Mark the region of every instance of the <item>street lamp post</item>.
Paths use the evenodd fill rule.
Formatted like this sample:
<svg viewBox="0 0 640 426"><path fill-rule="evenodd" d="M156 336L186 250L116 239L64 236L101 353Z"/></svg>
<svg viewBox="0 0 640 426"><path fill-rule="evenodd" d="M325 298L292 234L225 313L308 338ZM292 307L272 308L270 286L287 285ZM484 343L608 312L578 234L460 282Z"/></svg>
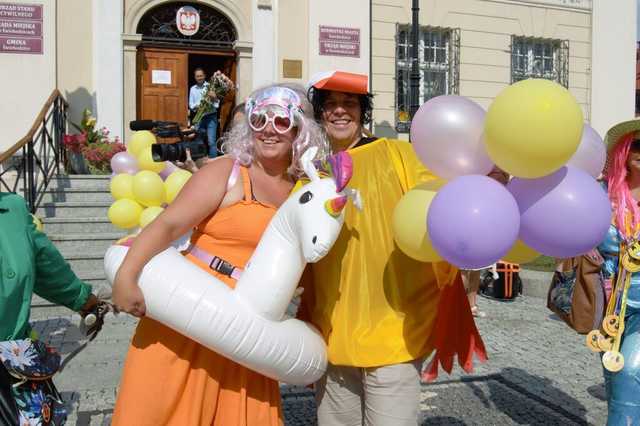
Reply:
<svg viewBox="0 0 640 426"><path fill-rule="evenodd" d="M412 0L412 17L411 40L411 63L412 65L410 75L410 107L409 109L411 120L419 108L419 92L420 80L419 57L419 0Z"/></svg>

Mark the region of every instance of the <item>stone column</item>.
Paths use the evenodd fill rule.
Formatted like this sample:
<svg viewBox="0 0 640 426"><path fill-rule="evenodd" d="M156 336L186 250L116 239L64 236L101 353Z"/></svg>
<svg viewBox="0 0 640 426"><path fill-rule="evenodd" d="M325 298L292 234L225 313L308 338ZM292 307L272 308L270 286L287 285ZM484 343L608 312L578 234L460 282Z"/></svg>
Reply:
<svg viewBox="0 0 640 426"><path fill-rule="evenodd" d="M123 78L124 92L124 142L128 142L132 132L129 128L129 122L136 119L137 111L137 47L142 41L142 34L122 34L123 46L123 68L124 74Z"/></svg>

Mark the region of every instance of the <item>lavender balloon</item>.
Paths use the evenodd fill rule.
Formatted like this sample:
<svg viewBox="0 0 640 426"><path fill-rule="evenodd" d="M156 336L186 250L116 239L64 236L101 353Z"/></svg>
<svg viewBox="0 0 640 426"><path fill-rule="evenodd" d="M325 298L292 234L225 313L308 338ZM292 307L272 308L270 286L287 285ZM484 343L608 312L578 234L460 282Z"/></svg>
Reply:
<svg viewBox="0 0 640 426"><path fill-rule="evenodd" d="M110 164L113 172L117 174L122 173L127 173L133 175L139 171L139 167L136 159L127 152L125 150L114 155L111 160Z"/></svg>
<svg viewBox="0 0 640 426"><path fill-rule="evenodd" d="M576 152L566 165L575 167L585 171L595 178L599 177L604 167L606 160L606 147L600 135L589 125L585 123L583 130L581 141Z"/></svg>
<svg viewBox="0 0 640 426"><path fill-rule="evenodd" d="M607 194L597 181L584 171L573 167L563 167L552 174L538 179L528 179L514 178L507 187L517 201L521 215L521 224L520 237L524 243L542 254L558 258L570 258L584 253L595 247L603 240L611 222L611 206Z"/></svg>
<svg viewBox="0 0 640 426"><path fill-rule="evenodd" d="M452 179L459 176L472 174L485 175L489 173L493 167L493 163L490 159L484 147L483 136L485 112L478 104L464 97L458 96L438 96L424 103L417 112L412 121L410 137L415 151L417 155L427 168L440 177L446 179Z"/></svg>
<svg viewBox="0 0 640 426"><path fill-rule="evenodd" d="M471 175L456 178L440 189L434 198L427 214L427 228L433 247L447 261L463 269L476 269L488 266L496 262L508 252L518 237L520 218L517 203L503 185L486 176Z"/></svg>
<svg viewBox="0 0 640 426"><path fill-rule="evenodd" d="M178 167L173 164L173 163L169 161L165 161L165 168L159 173L160 177L164 180L172 173L177 170L178 170Z"/></svg>

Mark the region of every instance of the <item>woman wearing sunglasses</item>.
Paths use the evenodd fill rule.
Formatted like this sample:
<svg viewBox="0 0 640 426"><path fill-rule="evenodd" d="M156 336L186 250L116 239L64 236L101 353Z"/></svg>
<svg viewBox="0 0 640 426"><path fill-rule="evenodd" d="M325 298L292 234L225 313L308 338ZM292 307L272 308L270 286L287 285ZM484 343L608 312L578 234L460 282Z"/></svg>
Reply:
<svg viewBox="0 0 640 426"><path fill-rule="evenodd" d="M128 352L112 421L112 425L272 425L283 424L278 383L225 358L154 320L144 317L145 309L144 299L136 281L143 266L155 255L168 247L171 242L195 227L191 240L191 248L185 252L187 258L231 287L235 285L235 271L244 267L275 211L287 198L301 170L299 158L311 145L319 148L318 158L329 151L320 129L313 119L312 110L301 87L274 85L253 92L245 105L246 118L235 124L223 140L223 151L227 154L208 163L192 177L173 203L135 239L115 279L112 299L120 310L142 317Z"/></svg>

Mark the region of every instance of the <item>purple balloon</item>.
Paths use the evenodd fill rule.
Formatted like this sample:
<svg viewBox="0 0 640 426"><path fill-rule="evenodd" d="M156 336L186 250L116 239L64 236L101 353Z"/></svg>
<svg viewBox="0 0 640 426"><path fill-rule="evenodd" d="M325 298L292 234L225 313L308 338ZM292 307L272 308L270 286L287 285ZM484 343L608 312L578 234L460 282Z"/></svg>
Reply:
<svg viewBox="0 0 640 426"><path fill-rule="evenodd" d="M517 201L521 215L521 224L520 237L525 244L542 254L558 258L569 258L585 253L595 247L604 239L609 227L612 215L611 204L605 191L596 180L584 171L573 167L563 167L552 174L541 178L533 179L514 178L507 187Z"/></svg>
<svg viewBox="0 0 640 426"><path fill-rule="evenodd" d="M427 168L440 177L449 180L459 176L472 174L485 175L492 170L493 164L486 151L483 139L485 112L478 104L464 97L448 95L433 98L422 105L417 112L412 121L410 135L413 147L417 155Z"/></svg>
<svg viewBox="0 0 640 426"><path fill-rule="evenodd" d="M173 163L169 161L165 161L165 168L159 173L160 177L164 180L172 173L177 170L178 170L178 167L173 164Z"/></svg>
<svg viewBox="0 0 640 426"><path fill-rule="evenodd" d="M486 267L498 261L508 252L517 239L520 225L520 218L517 203L503 185L486 176L473 175L458 177L441 188L433 199L427 215L427 228L433 247L447 261L463 269L476 269Z"/></svg>
<svg viewBox="0 0 640 426"><path fill-rule="evenodd" d="M602 172L606 161L606 147L600 135L589 125L585 123L583 130L581 141L576 152L567 163L568 166L572 166L580 169L588 173L594 178L598 178Z"/></svg>
<svg viewBox="0 0 640 426"><path fill-rule="evenodd" d="M114 155L111 160L111 167L113 172L117 174L122 173L127 173L133 175L139 171L139 167L136 159L127 152L125 150Z"/></svg>

